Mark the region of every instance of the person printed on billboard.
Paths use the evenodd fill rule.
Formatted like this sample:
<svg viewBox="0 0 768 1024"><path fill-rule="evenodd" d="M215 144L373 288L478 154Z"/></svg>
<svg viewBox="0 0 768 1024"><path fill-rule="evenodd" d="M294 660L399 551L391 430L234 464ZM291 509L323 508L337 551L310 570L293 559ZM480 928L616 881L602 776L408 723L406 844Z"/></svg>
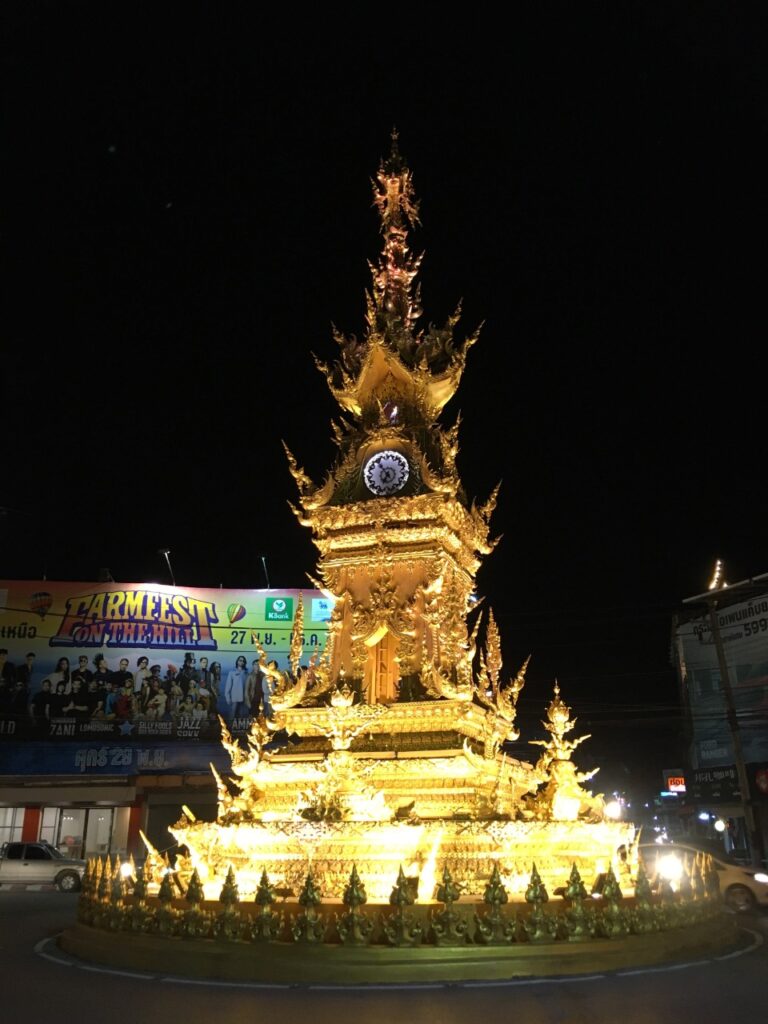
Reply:
<svg viewBox="0 0 768 1024"><path fill-rule="evenodd" d="M167 696L162 688L161 683L159 679L153 679L149 687L149 694L145 704L144 715L147 720L154 721L158 721L164 717L167 703Z"/></svg>
<svg viewBox="0 0 768 1024"><path fill-rule="evenodd" d="M264 712L265 717L271 718L275 717L271 702L271 697L275 690L276 684L269 674L264 673L262 681L262 692ZM269 662L269 667L278 670L278 665L277 661L273 660Z"/></svg>
<svg viewBox="0 0 768 1024"><path fill-rule="evenodd" d="M114 720L116 717L116 705L120 692L112 680L108 680L105 685L104 708L103 710L104 718L108 720Z"/></svg>
<svg viewBox="0 0 768 1024"><path fill-rule="evenodd" d="M129 670L129 660L126 658L120 658L118 669L111 674L113 680L120 688L124 687L129 678L133 685L133 675Z"/></svg>
<svg viewBox="0 0 768 1024"><path fill-rule="evenodd" d="M184 661L179 676L179 683L185 696L189 692L190 683L197 682L199 678L198 673L195 667L195 656L190 651L184 655Z"/></svg>
<svg viewBox="0 0 768 1024"><path fill-rule="evenodd" d="M34 720L38 726L47 726L51 716L51 710L52 696L50 679L44 679L41 684L41 688L32 698L30 706L30 712Z"/></svg>
<svg viewBox="0 0 768 1024"><path fill-rule="evenodd" d="M8 708L10 715L14 717L22 718L26 715L29 700L27 687L23 681L17 678L13 686L9 697Z"/></svg>
<svg viewBox="0 0 768 1024"><path fill-rule="evenodd" d="M106 659L100 658L96 663L96 670L92 677L97 683L98 688L103 688L106 690L107 683L111 681L116 689L120 690L120 687L115 679L113 679L112 674L109 669Z"/></svg>
<svg viewBox="0 0 768 1024"><path fill-rule="evenodd" d="M198 681L207 688L209 683L210 671L208 667L208 658L204 656L200 658L198 670Z"/></svg>
<svg viewBox="0 0 768 1024"><path fill-rule="evenodd" d="M259 667L259 659L254 659L246 683L246 700L250 713L254 717L258 717L262 703L263 693L262 683L264 674Z"/></svg>
<svg viewBox="0 0 768 1024"><path fill-rule="evenodd" d="M115 703L115 718L118 723L124 723L132 720L134 715L134 704L133 681L131 680L119 691L119 695Z"/></svg>
<svg viewBox="0 0 768 1024"><path fill-rule="evenodd" d="M65 717L64 710L69 703L69 697L66 692L66 683L63 681L59 681L54 688L52 684L52 692L50 708L50 715L51 719L59 719ZM50 684L52 680L47 680Z"/></svg>
<svg viewBox="0 0 768 1024"><path fill-rule="evenodd" d="M27 652L25 659L25 664L15 668L15 678L22 681L28 689L30 693L33 691L33 679L36 656L34 652Z"/></svg>
<svg viewBox="0 0 768 1024"><path fill-rule="evenodd" d="M176 726L189 727L193 721L193 714L195 707L193 699L188 695L182 698L176 716Z"/></svg>
<svg viewBox="0 0 768 1024"><path fill-rule="evenodd" d="M230 710L232 717L242 717L246 715L248 710L245 701L245 693L247 678L247 659L241 654L236 660L235 667L229 672L225 686L225 698Z"/></svg>
<svg viewBox="0 0 768 1024"><path fill-rule="evenodd" d="M176 716L179 712L184 696L182 689L178 682L174 679L170 684L166 684L168 688L168 709L172 717Z"/></svg>
<svg viewBox="0 0 768 1024"><path fill-rule="evenodd" d="M87 655L81 655L78 659L78 667L72 671L72 679L78 678L86 688L94 678L94 674L88 667L88 659Z"/></svg>
<svg viewBox="0 0 768 1024"><path fill-rule="evenodd" d="M210 666L208 682L208 688L210 689L213 701L213 706L217 706L219 700L222 694L222 665L218 662L212 662Z"/></svg>
<svg viewBox="0 0 768 1024"><path fill-rule="evenodd" d="M69 659L66 657L62 657L58 660L55 671L49 676L53 689L58 692L58 683L63 682L65 686L64 692L68 695L71 693L71 676Z"/></svg>
<svg viewBox="0 0 768 1024"><path fill-rule="evenodd" d="M192 714L193 721L201 725L208 720L208 705L205 698L199 698L195 704Z"/></svg>
<svg viewBox="0 0 768 1024"><path fill-rule="evenodd" d="M149 668L149 660L147 656L140 656L137 661L137 668L134 674L134 693L140 693L145 680L149 683L151 672Z"/></svg>
<svg viewBox="0 0 768 1024"><path fill-rule="evenodd" d="M10 689L15 681L15 669L13 663L8 661L8 651L4 648L0 648L0 689Z"/></svg>
<svg viewBox="0 0 768 1024"><path fill-rule="evenodd" d="M104 703L106 693L94 677L87 686L86 695L86 701L89 712L88 718L99 718L103 717ZM81 684L84 689L86 684ZM73 678L73 687L75 681Z"/></svg>
<svg viewBox="0 0 768 1024"><path fill-rule="evenodd" d="M69 696L69 703L64 709L64 715L77 721L86 721L89 717L89 706L86 693L84 692L82 683L78 678L71 681L71 690Z"/></svg>
<svg viewBox="0 0 768 1024"><path fill-rule="evenodd" d="M201 681L197 688L197 699L205 701L205 706L209 717L213 717L211 708L212 702L212 696L211 692L205 684Z"/></svg>
<svg viewBox="0 0 768 1024"><path fill-rule="evenodd" d="M146 714L148 704L152 695L151 685L148 678L145 678L140 689L137 692L134 680L134 694L136 713L142 716Z"/></svg>

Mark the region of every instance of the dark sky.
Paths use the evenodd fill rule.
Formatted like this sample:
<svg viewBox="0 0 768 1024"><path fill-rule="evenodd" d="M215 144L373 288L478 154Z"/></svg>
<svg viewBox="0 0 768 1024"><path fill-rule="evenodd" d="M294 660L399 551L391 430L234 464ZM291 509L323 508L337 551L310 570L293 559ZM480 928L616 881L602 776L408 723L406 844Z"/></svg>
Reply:
<svg viewBox="0 0 768 1024"><path fill-rule="evenodd" d="M301 586L315 551L285 504L294 494L279 439L319 478L332 458L329 421L335 409L310 355L334 356L330 325L360 333L368 265L380 246L369 183L396 123L421 201L425 317L440 322L463 297L465 330L486 322L447 420L463 411L461 470L469 493L482 497L504 479L494 526L504 539L478 579L500 622L509 669L533 652L525 710L538 718L555 674L582 717L617 755L674 757L676 682L668 666L670 617L680 599L703 589L714 557L724 557L732 581L768 570L765 546L765 404L766 140L768 89L760 4L535 4L508 8L509 23L466 9L455 23L446 10L421 23L399 7L353 8L311 23L295 10L269 20L252 5L165 5L24 2L5 8L4 273L11 299L2 356L4 467L0 484L0 576L92 580L104 565L123 582L166 578L157 548L169 546L178 582L189 585L263 586L262 553L274 586Z"/></svg>

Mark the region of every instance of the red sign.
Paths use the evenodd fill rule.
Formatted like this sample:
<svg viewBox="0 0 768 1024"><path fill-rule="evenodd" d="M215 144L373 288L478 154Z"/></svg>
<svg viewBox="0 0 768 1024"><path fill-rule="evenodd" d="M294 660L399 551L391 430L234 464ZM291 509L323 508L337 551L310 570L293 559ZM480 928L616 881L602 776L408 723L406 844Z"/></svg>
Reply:
<svg viewBox="0 0 768 1024"><path fill-rule="evenodd" d="M667 779L667 788L669 792L678 793L686 793L686 787L685 778L682 776L669 776Z"/></svg>

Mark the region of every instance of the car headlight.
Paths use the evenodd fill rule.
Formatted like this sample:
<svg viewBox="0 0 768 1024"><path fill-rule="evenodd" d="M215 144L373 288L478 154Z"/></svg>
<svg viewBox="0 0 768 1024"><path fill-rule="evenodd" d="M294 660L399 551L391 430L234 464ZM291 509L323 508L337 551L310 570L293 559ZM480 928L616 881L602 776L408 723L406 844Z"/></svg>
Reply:
<svg viewBox="0 0 768 1024"><path fill-rule="evenodd" d="M765 884L768 883L768 874L763 872L759 872L753 875L754 881Z"/></svg>

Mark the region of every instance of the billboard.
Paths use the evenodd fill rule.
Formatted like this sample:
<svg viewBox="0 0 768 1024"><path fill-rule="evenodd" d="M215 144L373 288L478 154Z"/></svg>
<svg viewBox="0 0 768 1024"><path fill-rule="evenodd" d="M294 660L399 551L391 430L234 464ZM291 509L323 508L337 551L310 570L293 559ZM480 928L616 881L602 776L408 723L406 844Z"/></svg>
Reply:
<svg viewBox="0 0 768 1024"><path fill-rule="evenodd" d="M261 701L261 676L256 674L257 642L282 670L288 669L294 617L300 593L304 604L303 665L324 648L334 599L318 590L233 590L177 587L144 583L79 583L39 581L0 581L0 739L130 741L215 738L221 714L236 732L247 731Z"/></svg>
<svg viewBox="0 0 768 1024"><path fill-rule="evenodd" d="M745 763L768 761L768 592L747 600L730 603L717 609L718 621L742 743ZM726 707L720 683L721 675L708 613L679 622L675 626L678 653L683 681L687 691L692 721L694 766L702 769L731 764L735 761L726 714Z"/></svg>

